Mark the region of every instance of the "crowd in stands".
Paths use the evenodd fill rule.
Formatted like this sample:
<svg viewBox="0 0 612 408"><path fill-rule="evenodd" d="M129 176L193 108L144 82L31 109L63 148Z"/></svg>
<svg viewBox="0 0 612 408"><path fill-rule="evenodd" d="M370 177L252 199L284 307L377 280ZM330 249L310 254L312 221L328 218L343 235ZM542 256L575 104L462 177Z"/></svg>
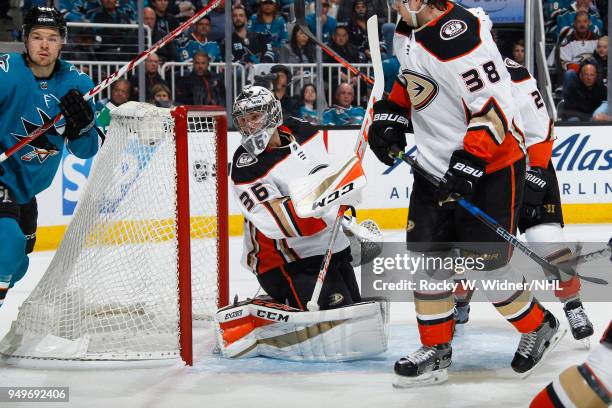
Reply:
<svg viewBox="0 0 612 408"><path fill-rule="evenodd" d="M241 64L245 69L233 71L248 82L254 80L251 71L262 64L268 64L273 78L264 83L281 99L284 115L297 115L316 123L343 125L360 123L367 100L367 84L345 70L337 69L324 76L324 95L332 95L332 100L325 100L322 121L317 120L316 76L295 86L294 72L284 64L314 64L317 57L317 45L292 20L293 0L221 0L217 6L189 30L148 58L145 63L147 100L167 105L173 94L175 103L226 105L224 76L215 69L210 70L210 63L225 62L225 24L232 24L231 49L233 62ZM607 120L607 70L608 44L607 0L544 0L545 29L549 55L548 61L561 120ZM361 64L370 62L366 24L370 16L377 13L386 86L388 91L400 66L393 54L392 39L396 19L395 6L386 0L321 0L321 40L350 63ZM115 28L71 28L69 42L62 56L71 61L116 61L132 59L137 51L137 38L135 29L124 32ZM136 0L59 0L60 10L69 22L111 23L116 24L137 23ZM143 23L150 28L152 42L159 40L207 4L207 0L145 0ZM525 63L525 46L521 36L497 41L502 53L520 63ZM174 89L160 75L160 66L169 61L190 63L192 69L172 82ZM129 85L128 98L138 99L138 78L134 76L115 85L118 101L125 98L125 87ZM311 32L316 33L315 5L313 0L306 0L306 22ZM225 1L232 1L232 18L225 19ZM332 57L323 52L323 63L337 63ZM26 0L28 7L37 2L45 4L45 0Z"/></svg>

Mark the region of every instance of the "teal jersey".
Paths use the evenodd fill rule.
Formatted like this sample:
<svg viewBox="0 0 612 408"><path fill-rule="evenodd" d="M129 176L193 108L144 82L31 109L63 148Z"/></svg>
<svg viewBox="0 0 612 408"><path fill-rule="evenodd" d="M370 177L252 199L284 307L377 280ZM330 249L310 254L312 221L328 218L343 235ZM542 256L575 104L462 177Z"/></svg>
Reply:
<svg viewBox="0 0 612 408"><path fill-rule="evenodd" d="M365 117L365 109L359 106L351 106L346 108L335 105L323 112L323 125L360 125Z"/></svg>
<svg viewBox="0 0 612 408"><path fill-rule="evenodd" d="M84 94L94 87L92 80L74 66L60 59L56 63L55 70L49 78L36 78L26 63L24 55L18 53L0 54L0 152L4 152L44 123L50 121L60 112L59 101L70 89L77 89ZM62 136L65 126L64 118L42 135L23 147L2 164L4 174L0 176L0 183L8 187L18 203L23 204L29 202L34 196L48 187L51 183L60 163L63 149L65 144L69 152L80 158L90 158L98 151L98 130L95 126L76 140L68 141ZM94 103L90 100L89 104L94 109Z"/></svg>
<svg viewBox="0 0 612 408"><path fill-rule="evenodd" d="M179 54L182 62L187 61L192 59L194 54L199 51L206 53L209 57L211 62L215 62L221 60L221 50L219 44L214 41L209 41L201 42L197 40L195 36L192 33L190 36L179 41Z"/></svg>

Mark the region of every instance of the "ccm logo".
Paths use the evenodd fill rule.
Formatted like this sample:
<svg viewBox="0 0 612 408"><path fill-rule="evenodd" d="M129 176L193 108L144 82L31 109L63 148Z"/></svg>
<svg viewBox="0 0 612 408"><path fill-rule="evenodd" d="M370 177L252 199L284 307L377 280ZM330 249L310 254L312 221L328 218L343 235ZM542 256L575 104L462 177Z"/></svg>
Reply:
<svg viewBox="0 0 612 408"><path fill-rule="evenodd" d="M401 115L384 113L378 113L374 115L374 119L373 120L374 122L379 121L389 121L396 122L402 124L406 126L410 126L409 125L408 119Z"/></svg>
<svg viewBox="0 0 612 408"><path fill-rule="evenodd" d="M231 312L226 314L224 319L229 319L239 317L241 316L243 311L242 310L238 310L238 311Z"/></svg>
<svg viewBox="0 0 612 408"><path fill-rule="evenodd" d="M477 178L481 177L483 175L483 171L475 169L471 167L461 163L456 163L453 167L453 169L455 169L469 175L472 175Z"/></svg>
<svg viewBox="0 0 612 408"><path fill-rule="evenodd" d="M285 315L275 312L261 310L257 310L256 315L259 317L269 320L281 321L288 322L289 318L289 315Z"/></svg>
<svg viewBox="0 0 612 408"><path fill-rule="evenodd" d="M345 185L340 190L336 190L326 197L325 197L318 202L313 203L312 210L315 210L319 207L324 207L329 204L348 193L354 189L354 183L352 182Z"/></svg>

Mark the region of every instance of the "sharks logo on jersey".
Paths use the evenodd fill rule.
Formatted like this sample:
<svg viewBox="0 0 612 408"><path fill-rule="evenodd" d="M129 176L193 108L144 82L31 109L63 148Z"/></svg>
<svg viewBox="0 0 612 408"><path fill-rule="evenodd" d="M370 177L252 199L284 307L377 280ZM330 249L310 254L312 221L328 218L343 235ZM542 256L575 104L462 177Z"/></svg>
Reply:
<svg viewBox="0 0 612 408"><path fill-rule="evenodd" d="M9 69L9 61L10 55L8 54L0 54L0 70L1 68L4 72L8 73Z"/></svg>
<svg viewBox="0 0 612 408"><path fill-rule="evenodd" d="M59 154L59 149L48 140L47 135L51 135L60 136L53 125L45 134L35 139L29 143L27 145L33 148L33 150L21 156L21 159L28 162L36 158L42 163L49 157ZM25 138L39 127L53 120L44 111L39 108L37 108L38 113L42 123L34 123L22 117L21 120L24 130L24 134L22 135L11 133L18 141L20 141Z"/></svg>

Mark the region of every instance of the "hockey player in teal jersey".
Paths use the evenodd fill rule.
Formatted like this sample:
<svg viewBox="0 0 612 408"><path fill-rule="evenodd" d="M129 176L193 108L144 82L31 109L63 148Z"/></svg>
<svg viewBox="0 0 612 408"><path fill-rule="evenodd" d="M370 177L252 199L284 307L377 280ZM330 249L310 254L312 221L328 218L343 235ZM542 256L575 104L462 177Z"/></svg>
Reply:
<svg viewBox="0 0 612 408"><path fill-rule="evenodd" d="M56 9L45 7L33 7L24 18L23 35L26 50L24 54L14 53L0 54L0 148L0 152L6 151L45 122L50 121L61 111L63 119L45 133L22 148L0 165L0 279L0 306L9 288L22 278L28 267L28 255L34 247L37 223L37 204L35 196L49 186L59 166L64 145L73 154L80 158L91 158L98 150L98 132L94 125L93 101L86 102L83 97L94 85L90 78L59 57L66 34L66 22Z"/></svg>

